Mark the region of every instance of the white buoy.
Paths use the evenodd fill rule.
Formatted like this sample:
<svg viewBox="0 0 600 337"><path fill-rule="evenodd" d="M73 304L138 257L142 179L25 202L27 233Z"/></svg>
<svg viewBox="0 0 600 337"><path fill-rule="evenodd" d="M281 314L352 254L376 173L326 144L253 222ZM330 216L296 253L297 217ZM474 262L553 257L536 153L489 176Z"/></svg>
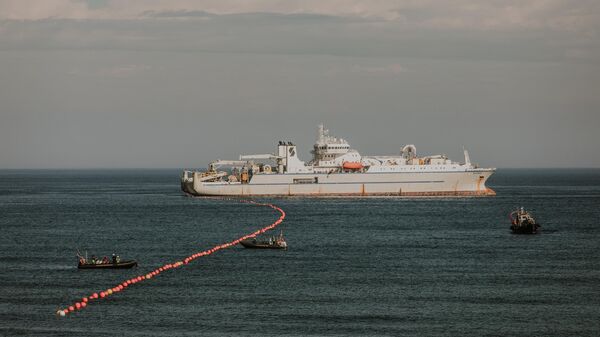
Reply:
<svg viewBox="0 0 600 337"><path fill-rule="evenodd" d="M64 317L66 315L64 311L62 310L58 310L57 312L57 316L58 315L62 317Z"/></svg>

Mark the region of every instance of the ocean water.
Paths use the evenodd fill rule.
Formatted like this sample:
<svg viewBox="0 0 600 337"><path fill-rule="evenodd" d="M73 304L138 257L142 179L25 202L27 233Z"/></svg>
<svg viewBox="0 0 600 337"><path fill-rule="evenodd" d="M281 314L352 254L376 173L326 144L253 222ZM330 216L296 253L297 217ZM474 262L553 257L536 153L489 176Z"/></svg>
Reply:
<svg viewBox="0 0 600 337"><path fill-rule="evenodd" d="M132 287L62 319L54 311L84 296L111 287L126 279L265 226L278 218L274 210L234 202L186 197L179 191L179 170L0 171L0 335L67 336L284 336L600 336L600 170L499 170L488 183L499 195L487 198L347 198L325 199L283 198L261 199L277 204L288 213L282 227L290 248L286 251L254 251L237 247L226 249ZM77 270L76 249L100 256L116 253L139 261L140 267L130 270ZM508 213L520 204L531 210L543 227L540 235L512 235L509 230Z"/></svg>

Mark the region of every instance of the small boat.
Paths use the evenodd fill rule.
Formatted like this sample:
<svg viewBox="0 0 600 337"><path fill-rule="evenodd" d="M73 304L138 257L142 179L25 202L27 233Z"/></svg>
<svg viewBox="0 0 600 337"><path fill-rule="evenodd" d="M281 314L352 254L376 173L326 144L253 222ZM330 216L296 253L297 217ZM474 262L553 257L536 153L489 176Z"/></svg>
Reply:
<svg viewBox="0 0 600 337"><path fill-rule="evenodd" d="M537 223L530 213L526 212L523 207L517 210L510 213L509 217L511 221L511 229L513 233L518 234L536 234L540 229L541 225Z"/></svg>
<svg viewBox="0 0 600 337"><path fill-rule="evenodd" d="M78 269L126 269L131 268L135 266L137 266L137 261L133 260L125 260L127 261L122 261L115 263L111 262L107 263L79 263L78 265Z"/></svg>
<svg viewBox="0 0 600 337"><path fill-rule="evenodd" d="M270 237L266 239L257 239L256 237L240 241L241 245L246 248L257 249L287 249L287 244L284 238L282 233L279 235Z"/></svg>
<svg viewBox="0 0 600 337"><path fill-rule="evenodd" d="M89 259L78 254L79 261L78 265L78 269L126 269L131 268L137 265L137 261L133 260L121 260L119 256L113 254L112 260L105 258L101 260L94 257Z"/></svg>

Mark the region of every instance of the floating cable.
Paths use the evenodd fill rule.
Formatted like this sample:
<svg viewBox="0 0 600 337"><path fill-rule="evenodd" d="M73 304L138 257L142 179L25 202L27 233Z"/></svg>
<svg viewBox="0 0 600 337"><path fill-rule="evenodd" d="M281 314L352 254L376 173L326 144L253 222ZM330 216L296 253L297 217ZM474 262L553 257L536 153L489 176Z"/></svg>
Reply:
<svg viewBox="0 0 600 337"><path fill-rule="evenodd" d="M105 299L110 296L125 290L130 286L150 279L157 276L165 271L178 268L188 264L198 258L212 254L218 251L238 244L242 241L256 236L276 227L285 219L286 213L282 209L275 205L267 203L261 203L250 200L238 199L239 202L251 204L258 206L263 206L272 208L280 213L279 219L269 225L237 239L220 245L215 246L209 249L195 253L187 257L182 260L166 264L156 269L145 274L136 276L126 280L114 286L98 292L95 292L87 296L82 297L81 299L70 305L58 310L56 314L62 317L83 309L89 305L96 302L101 299ZM226 200L233 200L231 199L223 199Z"/></svg>

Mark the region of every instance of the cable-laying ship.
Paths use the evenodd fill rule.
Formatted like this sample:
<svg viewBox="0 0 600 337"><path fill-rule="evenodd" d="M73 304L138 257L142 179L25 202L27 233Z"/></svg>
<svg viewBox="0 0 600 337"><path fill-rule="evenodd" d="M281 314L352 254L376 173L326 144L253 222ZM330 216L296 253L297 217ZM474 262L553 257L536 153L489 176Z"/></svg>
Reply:
<svg viewBox="0 0 600 337"><path fill-rule="evenodd" d="M321 124L318 128L317 140L312 151L313 159L307 164L299 159L296 145L290 142L279 141L276 154L241 155L238 160L219 160L211 162L207 171L196 171L184 170L181 179L181 186L183 191L192 195L203 196L488 196L495 195L494 191L485 185L486 180L495 172L495 168L481 168L471 163L468 152L464 149L464 163L453 162L445 155L417 156L415 145L405 145L399 155L387 156L363 156L355 150L351 149L347 141L330 135ZM230 167L229 172L220 169Z"/></svg>

